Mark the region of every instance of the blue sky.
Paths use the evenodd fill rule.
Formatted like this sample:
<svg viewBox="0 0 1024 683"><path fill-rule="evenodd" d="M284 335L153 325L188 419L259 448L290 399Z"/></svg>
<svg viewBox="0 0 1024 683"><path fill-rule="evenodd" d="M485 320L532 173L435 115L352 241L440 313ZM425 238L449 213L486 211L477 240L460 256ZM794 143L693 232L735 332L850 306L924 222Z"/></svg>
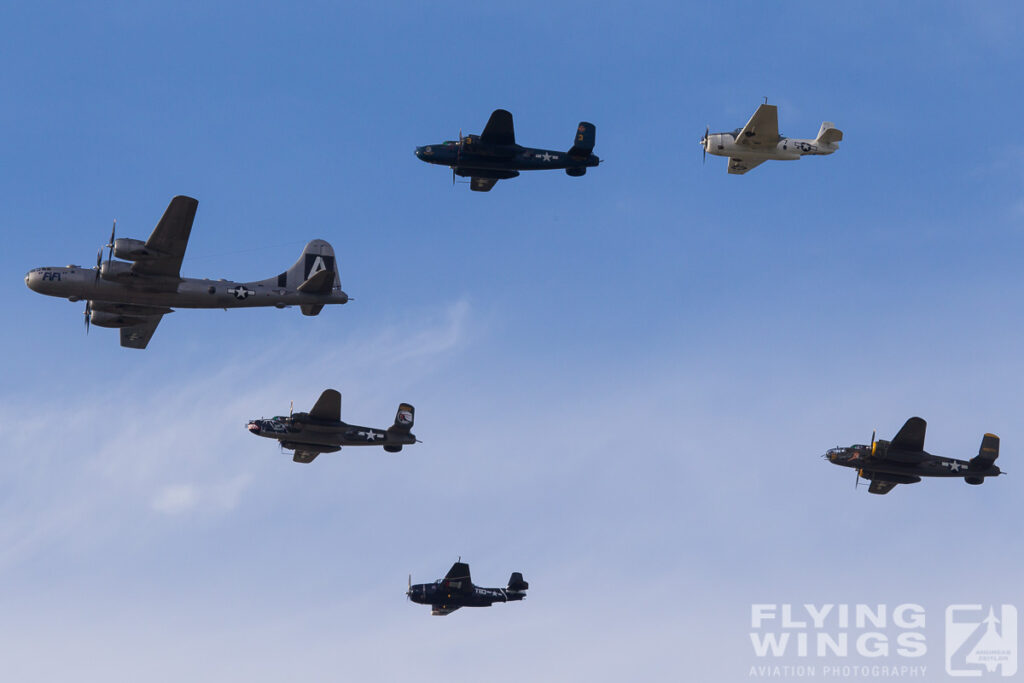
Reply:
<svg viewBox="0 0 1024 683"><path fill-rule="evenodd" d="M384 680L748 680L750 603L920 603L929 609L928 670L942 674L942 610L952 602L1024 603L1020 581L1020 447L1024 145L1017 140L1022 11L1015 3L641 3L610 8L578 3L441 4L225 3L9 3L0 10L0 130L4 292L0 443L0 631L6 669L19 680ZM82 305L36 295L21 278L36 265L90 264L116 217L120 236L145 238L174 194L201 200L182 274L243 280L269 277L293 262L309 238L331 241L351 303L308 319L295 310L179 311L165 319L145 352L120 349L115 331L82 329ZM531 172L480 195L413 157L413 147L480 130L495 107L513 111L520 143L567 149L577 121L594 121L602 164L582 178ZM979 487L935 480L878 497L853 489L853 475L817 458L829 446L891 436L911 414L929 420L929 450L969 458L987 430L1002 436L1005 476ZM416 404L419 445L396 456L353 448L302 467L243 429L248 418L308 407L328 385L343 392L343 419L383 426L401 400ZM812 137L826 119L846 132L840 152L729 177L724 158L700 159L701 133L741 126L765 96L778 105L782 133ZM526 602L434 618L404 600L405 580L437 579L460 554L483 585L499 585L516 569L532 583Z"/></svg>

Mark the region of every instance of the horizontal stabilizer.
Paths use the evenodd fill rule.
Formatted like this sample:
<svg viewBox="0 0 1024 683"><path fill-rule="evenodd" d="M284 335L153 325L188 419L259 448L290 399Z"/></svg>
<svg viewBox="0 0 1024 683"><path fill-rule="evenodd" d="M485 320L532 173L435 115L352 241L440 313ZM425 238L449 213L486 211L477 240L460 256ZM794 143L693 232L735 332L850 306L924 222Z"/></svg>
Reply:
<svg viewBox="0 0 1024 683"><path fill-rule="evenodd" d="M832 122L823 122L816 140L818 143L831 144L837 142L842 141L843 137L843 132L835 127Z"/></svg>
<svg viewBox="0 0 1024 683"><path fill-rule="evenodd" d="M303 293L316 294L321 293L323 294L330 293L334 285L335 275L334 271L325 268L314 273L297 287L298 291Z"/></svg>
<svg viewBox="0 0 1024 683"><path fill-rule="evenodd" d="M299 306L303 315L310 316L315 316L319 314L323 308L325 304L303 304Z"/></svg>
<svg viewBox="0 0 1024 683"><path fill-rule="evenodd" d="M585 159L592 153L595 145L596 133L596 129L593 124L586 122L580 122L578 126L573 146L568 153L571 156Z"/></svg>
<svg viewBox="0 0 1024 683"><path fill-rule="evenodd" d="M980 447L978 455L969 461L969 465L970 469L986 469L990 467L998 457L999 453L999 437L993 434L985 434Z"/></svg>

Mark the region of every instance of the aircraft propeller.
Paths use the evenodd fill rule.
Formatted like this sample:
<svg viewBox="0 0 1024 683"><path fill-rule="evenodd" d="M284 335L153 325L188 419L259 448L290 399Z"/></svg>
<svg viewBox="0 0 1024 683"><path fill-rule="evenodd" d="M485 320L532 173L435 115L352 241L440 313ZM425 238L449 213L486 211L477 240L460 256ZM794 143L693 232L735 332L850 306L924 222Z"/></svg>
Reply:
<svg viewBox="0 0 1024 683"><path fill-rule="evenodd" d="M99 278L102 261L102 248L109 248L110 252L108 255L108 265L112 257L112 253L114 245L116 226L116 218L113 222L112 232L108 243L99 249L97 253L97 260L95 270L94 282Z"/></svg>
<svg viewBox="0 0 1024 683"><path fill-rule="evenodd" d="M707 142L709 135L709 125L706 125L706 130L704 135L700 142L701 142L702 146L703 154L703 162L701 162L706 164Z"/></svg>
<svg viewBox="0 0 1024 683"><path fill-rule="evenodd" d="M408 580L407 589L406 595L407 599L411 599L411 572L408 576Z"/></svg>
<svg viewBox="0 0 1024 683"><path fill-rule="evenodd" d="M112 254L114 246L115 237L116 229L116 219L114 219L110 238L109 243L104 246L109 247L108 260L108 264L112 258Z"/></svg>
<svg viewBox="0 0 1024 683"><path fill-rule="evenodd" d="M458 140L456 162L456 166L452 166L452 171L453 187L456 183L456 172L455 170L457 165L460 160L463 147L463 136L461 128L458 135Z"/></svg>
<svg viewBox="0 0 1024 683"><path fill-rule="evenodd" d="M876 436L876 430L873 430L871 439L870 454L874 455L875 450ZM859 482L861 470L861 468L857 468L856 471L855 489L859 486Z"/></svg>
<svg viewBox="0 0 1024 683"><path fill-rule="evenodd" d="M85 316L85 326L87 334L88 335L90 327L91 313L91 300L86 299L86 302L84 314Z"/></svg>

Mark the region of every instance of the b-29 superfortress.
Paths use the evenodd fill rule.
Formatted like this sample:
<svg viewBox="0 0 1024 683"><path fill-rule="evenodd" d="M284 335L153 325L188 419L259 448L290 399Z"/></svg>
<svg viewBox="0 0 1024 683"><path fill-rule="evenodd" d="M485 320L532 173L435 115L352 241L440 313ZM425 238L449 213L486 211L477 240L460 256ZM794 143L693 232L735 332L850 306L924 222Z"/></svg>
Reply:
<svg viewBox="0 0 1024 683"><path fill-rule="evenodd" d="M96 267L90 268L76 265L35 268L25 275L26 285L35 292L75 301L86 300L85 324L121 329L121 346L145 349L163 316L178 308L201 308L284 307L299 305L304 315L317 315L325 305L346 303L350 298L340 289L340 279L333 249L325 240L313 240L306 245L298 261L290 269L276 276L255 282L181 278L180 270L198 205L198 200L185 196L175 196L147 241L115 237L116 223L110 237L107 260L102 260L102 247L97 254Z"/></svg>

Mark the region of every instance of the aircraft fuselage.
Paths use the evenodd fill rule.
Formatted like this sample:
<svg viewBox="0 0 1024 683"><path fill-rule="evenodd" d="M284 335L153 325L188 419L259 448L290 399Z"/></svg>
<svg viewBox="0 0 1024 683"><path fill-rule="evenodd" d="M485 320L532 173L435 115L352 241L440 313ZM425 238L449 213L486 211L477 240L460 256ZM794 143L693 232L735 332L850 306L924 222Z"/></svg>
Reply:
<svg viewBox="0 0 1024 683"><path fill-rule="evenodd" d="M298 448L323 452L335 452L343 446L397 446L417 443L414 434L365 427L332 420L320 420L308 417L304 412L290 417L279 416L269 419L264 418L251 420L247 426L248 430L256 435L281 441L283 447L290 449Z"/></svg>
<svg viewBox="0 0 1024 683"><path fill-rule="evenodd" d="M566 152L525 147L518 145L497 145L481 144L477 135L464 137L462 142L448 141L440 144L417 147L415 151L416 157L428 163L452 167L458 175L466 177L510 178L518 175L518 171L570 169L599 166L600 160L594 153L584 157L570 155Z"/></svg>
<svg viewBox="0 0 1024 683"><path fill-rule="evenodd" d="M735 131L731 133L719 133L709 134L703 145L707 153L719 156L730 157L747 157L766 160L797 160L806 155L830 155L840 147L837 143L825 143L812 139L781 138L776 145L769 147L759 147L751 145L740 144L735 140L740 131Z"/></svg>
<svg viewBox="0 0 1024 683"><path fill-rule="evenodd" d="M280 308L293 305L342 304L348 302L348 295L338 290L327 293L306 293L280 286L273 279L253 282L242 282L189 278L135 278L125 262L113 261L115 273L97 277L96 269L77 266L35 268L25 275L26 286L36 292L73 301L86 300L94 301L94 310L103 310L102 303L163 307L190 308L233 308L274 306Z"/></svg>
<svg viewBox="0 0 1024 683"><path fill-rule="evenodd" d="M987 467L973 469L968 461L937 456L924 451L908 452L887 448L883 449L884 456L871 455L871 446L861 444L843 448L832 448L825 454L832 464L858 469L870 473L878 473L907 476L909 480L915 477L931 477L984 478L1001 474L1000 468L993 464Z"/></svg>
<svg viewBox="0 0 1024 683"><path fill-rule="evenodd" d="M508 590L504 588L485 588L477 586L473 586L471 591L467 592L460 591L458 586L449 585L447 580L443 579L433 583L412 585L407 593L411 601L419 604L442 605L446 607L487 607L497 602L505 602L521 600L525 597L525 592Z"/></svg>

